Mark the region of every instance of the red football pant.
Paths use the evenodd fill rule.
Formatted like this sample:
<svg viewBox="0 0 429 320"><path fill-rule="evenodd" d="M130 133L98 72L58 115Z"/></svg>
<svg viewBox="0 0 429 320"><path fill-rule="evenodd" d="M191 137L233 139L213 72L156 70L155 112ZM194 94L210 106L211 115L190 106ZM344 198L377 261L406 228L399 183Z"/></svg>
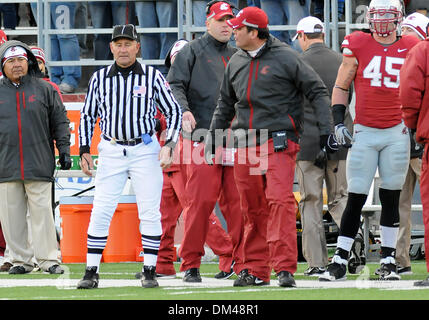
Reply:
<svg viewBox="0 0 429 320"><path fill-rule="evenodd" d="M288 148L281 152L274 152L271 138L267 144L253 148L239 149L239 155L236 160L235 168L235 178L240 196L242 209L244 216L244 237L243 241L244 255L244 268L248 269L249 273L265 281L269 281L272 268L277 273L281 271L288 271L293 274L297 267L297 242L295 200L293 193L296 154L300 147L288 139Z"/></svg>
<svg viewBox="0 0 429 320"><path fill-rule="evenodd" d="M185 228L184 235L179 251L179 255L183 259L179 270L183 271L193 268L199 268L201 263L201 258L204 254L204 243L207 239L209 227L209 217L218 201L220 209L226 221L228 232L231 238L233 249L232 256L235 262L234 271L242 267L242 252L241 243L243 232L243 217L240 208L239 197L234 178L233 167L217 165L210 166L205 163L197 164L192 161L187 165L187 176L186 191L188 203L184 209ZM204 143L191 143L192 154L198 154L203 159ZM229 267L228 269L222 271L229 271Z"/></svg>
<svg viewBox="0 0 429 320"><path fill-rule="evenodd" d="M428 145L426 144L424 148L424 151L422 159L422 164L420 182L420 186L421 200L423 209L422 211L423 215L424 231L424 237L425 255L427 270L429 273L429 173L428 162L429 164L428 157Z"/></svg>
<svg viewBox="0 0 429 320"><path fill-rule="evenodd" d="M185 206L186 202L185 184L186 180L185 166L179 166L178 171L164 172L163 188L160 208L162 228L163 232L159 249L156 269L156 273L170 275L177 273L174 268L175 254L174 239L177 222ZM216 214L213 211L209 217L209 225L206 243L212 249L215 254L219 256L219 269L223 271L229 272L233 260L232 255L233 248L230 237L223 228Z"/></svg>

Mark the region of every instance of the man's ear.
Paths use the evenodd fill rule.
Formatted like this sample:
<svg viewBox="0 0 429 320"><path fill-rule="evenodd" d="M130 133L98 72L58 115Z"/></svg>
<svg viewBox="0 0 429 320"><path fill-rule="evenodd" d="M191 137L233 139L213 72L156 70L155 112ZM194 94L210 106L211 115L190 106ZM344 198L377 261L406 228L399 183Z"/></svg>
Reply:
<svg viewBox="0 0 429 320"><path fill-rule="evenodd" d="M253 39L259 38L258 37L258 32L260 32L256 29L252 29L250 32L252 40Z"/></svg>

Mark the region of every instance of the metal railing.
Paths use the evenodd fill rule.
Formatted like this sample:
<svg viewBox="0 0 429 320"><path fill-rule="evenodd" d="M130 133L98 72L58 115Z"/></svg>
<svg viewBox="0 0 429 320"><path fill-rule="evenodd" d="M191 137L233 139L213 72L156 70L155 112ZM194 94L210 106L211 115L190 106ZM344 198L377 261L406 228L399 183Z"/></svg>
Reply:
<svg viewBox="0 0 429 320"><path fill-rule="evenodd" d="M35 17L38 27L31 27L19 28L16 30L7 30L6 33L13 36L26 35L37 35L37 44L44 49L48 62L48 67L57 66L98 66L111 64L113 60L95 60L94 58L82 59L75 61L51 61L49 57L51 56L50 35L61 34L74 34L78 35L85 34L110 34L113 28L97 28L89 27L86 29L51 29L50 4L53 2L83 2L79 0L23 0L19 3L37 3L37 17ZM338 22L338 5L337 0L324 0L325 31L326 29L325 40L326 44L336 51L339 51L339 28L345 28L346 34L350 33L352 29L360 29L368 26L365 24L354 24L352 21L352 0L345 0L345 22ZM192 25L192 0L178 0L177 5L178 23L177 27L161 28L141 28L137 26L137 33L177 33L177 37L192 40L192 33L204 32L206 28ZM270 30L275 31L285 31L296 30L296 25L270 25ZM140 62L151 65L160 65L164 63L163 59L144 60L137 58ZM16 0L2 0L2 3L16 3ZM103 0L91 0L98 2ZM136 0L131 0L131 2L136 2Z"/></svg>

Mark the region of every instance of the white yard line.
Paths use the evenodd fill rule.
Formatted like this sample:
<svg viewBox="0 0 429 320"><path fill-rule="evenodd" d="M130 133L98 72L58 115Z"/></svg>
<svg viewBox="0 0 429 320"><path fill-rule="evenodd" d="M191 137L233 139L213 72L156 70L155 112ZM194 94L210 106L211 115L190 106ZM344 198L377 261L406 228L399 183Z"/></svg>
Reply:
<svg viewBox="0 0 429 320"><path fill-rule="evenodd" d="M321 289L344 288L349 288L368 289L372 288L394 290L413 290L422 289L413 286L415 280L386 281L368 280L352 280L332 282L320 282L317 280L296 280L297 287L293 289ZM184 283L181 278L171 279L163 279L158 281L161 288L171 290L172 294L189 293L194 291L189 289L203 289L224 288L229 292L234 291L233 280L219 280L211 278L207 278L203 277L202 283ZM54 279L0 279L0 288L54 286L60 289L75 289L79 279L69 279L64 276ZM99 288L118 287L138 287L142 284L139 279L103 279L101 278L99 282ZM274 288L279 288L277 280L271 280L270 285L261 287L249 287L245 290L271 290ZM176 291L180 289L180 293Z"/></svg>

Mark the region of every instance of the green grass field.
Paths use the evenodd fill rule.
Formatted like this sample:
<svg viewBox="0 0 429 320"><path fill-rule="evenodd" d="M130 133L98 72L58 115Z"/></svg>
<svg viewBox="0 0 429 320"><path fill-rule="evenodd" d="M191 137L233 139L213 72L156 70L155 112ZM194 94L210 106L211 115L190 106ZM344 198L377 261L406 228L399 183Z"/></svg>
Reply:
<svg viewBox="0 0 429 320"><path fill-rule="evenodd" d="M103 263L100 268L100 288L91 290L78 290L70 285L63 285L65 280L75 284L82 277L85 265L81 264L63 264L66 271L64 275L56 276L38 272L22 275L10 275L6 273L0 273L0 300L7 300L163 300L212 300L270 300L425 300L429 299L429 289L412 288L412 284L408 287L399 289L386 287L380 288L366 288L359 280L364 279L364 275L348 275L345 288L333 288L328 286L321 288L312 288L304 285L317 279L307 277L302 274L308 265L300 263L296 272L297 288L288 289L275 286L237 288L232 286L232 280L218 280L216 287L191 287L183 285L170 286L166 285L168 280L159 280L160 287L153 289L145 289L140 286L140 281L133 276L141 269L141 263ZM403 276L402 283L411 283L409 280L420 280L427 277L425 261L417 261L412 264L413 275ZM213 278L214 274L218 272L218 265L214 263L206 263L201 266L201 274L203 278ZM373 280L372 284L380 283L374 274L375 269L380 266L376 263L368 263L366 271L366 279ZM103 281L111 279L124 280L126 284L120 287L102 287ZM25 282L50 279L52 284L37 286L26 286ZM179 278L179 264L175 265ZM5 287L6 283L12 283L10 287ZM14 284L13 280L22 280ZM272 280L276 279L273 273Z"/></svg>

